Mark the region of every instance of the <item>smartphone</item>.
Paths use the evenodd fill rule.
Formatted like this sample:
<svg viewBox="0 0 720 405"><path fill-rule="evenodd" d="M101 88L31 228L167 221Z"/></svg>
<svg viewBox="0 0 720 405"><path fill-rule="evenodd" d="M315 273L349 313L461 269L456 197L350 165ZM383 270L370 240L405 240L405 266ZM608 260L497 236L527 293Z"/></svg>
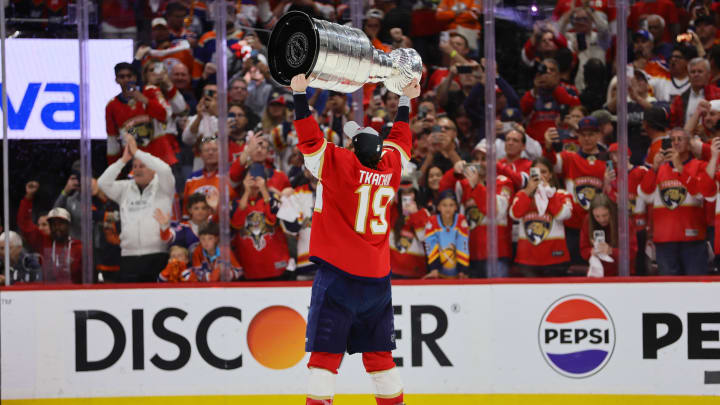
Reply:
<svg viewBox="0 0 720 405"><path fill-rule="evenodd" d="M217 92L215 91L217 90L207 89L203 92L204 96L210 97L210 98L214 97Z"/></svg>
<svg viewBox="0 0 720 405"><path fill-rule="evenodd" d="M258 162L254 162L256 163L251 164L249 168L250 176L255 177L261 177L265 179L266 175L265 168L263 164Z"/></svg>
<svg viewBox="0 0 720 405"><path fill-rule="evenodd" d="M440 42L449 42L450 38L450 35L449 31L444 31L440 33Z"/></svg>
<svg viewBox="0 0 720 405"><path fill-rule="evenodd" d="M672 142L670 138L663 138L662 141L661 145L661 149L666 150L668 150L672 148Z"/></svg>
<svg viewBox="0 0 720 405"><path fill-rule="evenodd" d="M559 138L560 141L568 139L571 137L570 131L566 129L562 129L558 128L557 131Z"/></svg>
<svg viewBox="0 0 720 405"><path fill-rule="evenodd" d="M473 69L471 65L459 65L458 64L457 69L458 74L471 74Z"/></svg>
<svg viewBox="0 0 720 405"><path fill-rule="evenodd" d="M593 231L593 240L595 244L601 243L605 243L606 242L605 237L605 232L602 230L597 230Z"/></svg>
<svg viewBox="0 0 720 405"><path fill-rule="evenodd" d="M609 170L614 170L613 163L613 161L611 160L607 160L606 163L606 168Z"/></svg>
<svg viewBox="0 0 720 405"><path fill-rule="evenodd" d="M540 169L537 167L531 167L530 170L530 177L534 179L539 179L540 177Z"/></svg>

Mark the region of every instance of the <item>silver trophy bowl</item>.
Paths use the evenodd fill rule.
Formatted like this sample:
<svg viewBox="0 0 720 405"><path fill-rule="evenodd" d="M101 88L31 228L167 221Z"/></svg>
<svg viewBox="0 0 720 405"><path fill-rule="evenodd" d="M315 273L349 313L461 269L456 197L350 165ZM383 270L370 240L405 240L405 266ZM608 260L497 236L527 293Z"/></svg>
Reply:
<svg viewBox="0 0 720 405"><path fill-rule="evenodd" d="M414 79L420 80L422 72L422 59L414 49L404 48L394 50L388 54L374 48L362 30L312 18L303 12L293 11L285 14L278 22L271 33L268 49L270 73L275 81L288 87L293 76L302 73L309 78L309 86L346 93L354 92L365 84L383 82L387 89L397 94L402 94L402 89Z"/></svg>

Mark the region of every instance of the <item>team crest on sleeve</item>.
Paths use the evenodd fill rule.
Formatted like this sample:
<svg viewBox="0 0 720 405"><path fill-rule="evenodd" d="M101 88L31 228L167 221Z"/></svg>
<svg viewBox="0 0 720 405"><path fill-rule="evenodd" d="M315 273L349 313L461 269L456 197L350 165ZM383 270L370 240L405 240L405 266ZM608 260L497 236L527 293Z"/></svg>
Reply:
<svg viewBox="0 0 720 405"><path fill-rule="evenodd" d="M552 228L552 217L548 214L540 215L536 213L526 215L523 219L524 231L529 242L536 246L543 242L548 236Z"/></svg>
<svg viewBox="0 0 720 405"><path fill-rule="evenodd" d="M589 210L592 200L601 192L602 186L602 182L600 179L593 177L581 177L575 179L574 189L575 199L579 205L581 205L585 210Z"/></svg>
<svg viewBox="0 0 720 405"><path fill-rule="evenodd" d="M571 142L570 142L563 144L563 150L566 151L570 152L575 153L579 151L579 145L575 143Z"/></svg>
<svg viewBox="0 0 720 405"><path fill-rule="evenodd" d="M400 232L400 236L396 244L396 248L399 253L404 253L408 252L411 247L412 243L415 238L413 233L405 230Z"/></svg>
<svg viewBox="0 0 720 405"><path fill-rule="evenodd" d="M681 182L677 180L669 180L660 183L659 186L660 195L663 203L666 207L672 210L683 204L687 195L687 190Z"/></svg>
<svg viewBox="0 0 720 405"><path fill-rule="evenodd" d="M242 237L249 238L252 240L254 248L258 251L262 250L267 246L267 242L264 236L271 233L271 228L266 224L264 212L254 211L247 215L244 227L242 231Z"/></svg>
<svg viewBox="0 0 720 405"><path fill-rule="evenodd" d="M485 217L483 213L479 210L477 206L472 206L467 208L466 213L466 217L468 222L468 226L471 230L482 224Z"/></svg>
<svg viewBox="0 0 720 405"><path fill-rule="evenodd" d="M135 139L138 146L143 147L147 146L153 138L154 129L153 127L151 118L147 115L141 115L130 119L124 123L120 134L121 136L127 133L131 135Z"/></svg>

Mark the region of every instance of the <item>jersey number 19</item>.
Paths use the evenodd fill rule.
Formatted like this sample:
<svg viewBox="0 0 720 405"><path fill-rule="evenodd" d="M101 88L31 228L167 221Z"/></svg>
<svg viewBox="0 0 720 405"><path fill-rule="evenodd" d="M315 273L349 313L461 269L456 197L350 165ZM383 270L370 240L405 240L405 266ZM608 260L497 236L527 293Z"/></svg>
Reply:
<svg viewBox="0 0 720 405"><path fill-rule="evenodd" d="M365 235L367 219L370 207L372 207L372 218L370 221L370 230L372 234L385 234L388 229L388 225L386 217L386 209L395 193L392 187L384 186L380 186L371 196L372 186L368 184L363 184L356 189L355 193L359 194L355 225L355 232Z"/></svg>

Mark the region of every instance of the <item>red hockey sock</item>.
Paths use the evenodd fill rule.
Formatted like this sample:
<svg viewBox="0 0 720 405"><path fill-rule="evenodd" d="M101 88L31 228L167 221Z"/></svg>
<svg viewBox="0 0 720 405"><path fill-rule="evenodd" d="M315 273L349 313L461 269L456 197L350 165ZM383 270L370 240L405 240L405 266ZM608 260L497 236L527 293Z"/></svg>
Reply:
<svg viewBox="0 0 720 405"><path fill-rule="evenodd" d="M402 404L403 402L403 392L398 395L390 398L380 397L377 396L375 397L377 405L395 405Z"/></svg>
<svg viewBox="0 0 720 405"><path fill-rule="evenodd" d="M315 399L308 397L306 399L306 405L332 405L333 401L332 399Z"/></svg>

